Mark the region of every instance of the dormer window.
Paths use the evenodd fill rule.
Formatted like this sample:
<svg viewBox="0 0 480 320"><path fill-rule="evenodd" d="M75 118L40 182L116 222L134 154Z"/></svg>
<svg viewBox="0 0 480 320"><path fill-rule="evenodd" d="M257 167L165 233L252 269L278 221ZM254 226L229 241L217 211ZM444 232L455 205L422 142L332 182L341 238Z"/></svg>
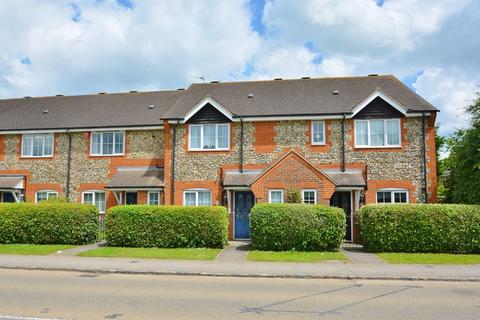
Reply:
<svg viewBox="0 0 480 320"><path fill-rule="evenodd" d="M355 147L401 147L401 140L400 119L372 119L370 120L355 120Z"/></svg>
<svg viewBox="0 0 480 320"><path fill-rule="evenodd" d="M229 150L230 132L230 126L227 122L227 124L189 124L189 150L199 151L208 150Z"/></svg>

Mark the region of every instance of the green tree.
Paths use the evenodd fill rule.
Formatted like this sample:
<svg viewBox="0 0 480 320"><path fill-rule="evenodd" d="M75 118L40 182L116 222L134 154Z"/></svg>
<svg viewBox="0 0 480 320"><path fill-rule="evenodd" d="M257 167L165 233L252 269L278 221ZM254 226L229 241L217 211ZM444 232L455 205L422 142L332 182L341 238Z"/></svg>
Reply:
<svg viewBox="0 0 480 320"><path fill-rule="evenodd" d="M445 200L448 202L459 203L480 204L480 93L478 93L474 102L466 108L467 113L471 116L471 122L469 128L457 131L447 139L447 149L450 155L444 160L445 174Z"/></svg>

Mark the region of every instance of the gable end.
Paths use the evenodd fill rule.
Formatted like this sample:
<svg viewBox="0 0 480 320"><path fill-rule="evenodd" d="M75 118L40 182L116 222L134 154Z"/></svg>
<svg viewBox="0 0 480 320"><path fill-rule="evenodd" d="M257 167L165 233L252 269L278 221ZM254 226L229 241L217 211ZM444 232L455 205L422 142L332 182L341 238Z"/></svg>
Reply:
<svg viewBox="0 0 480 320"><path fill-rule="evenodd" d="M359 119L370 119L391 118L397 118L404 117L404 114L403 114L380 97L377 97L372 101L360 111L356 114L354 118Z"/></svg>
<svg viewBox="0 0 480 320"><path fill-rule="evenodd" d="M204 106L190 118L187 122L190 123L219 123L230 122L232 121L228 118L222 113L212 105L208 103Z"/></svg>

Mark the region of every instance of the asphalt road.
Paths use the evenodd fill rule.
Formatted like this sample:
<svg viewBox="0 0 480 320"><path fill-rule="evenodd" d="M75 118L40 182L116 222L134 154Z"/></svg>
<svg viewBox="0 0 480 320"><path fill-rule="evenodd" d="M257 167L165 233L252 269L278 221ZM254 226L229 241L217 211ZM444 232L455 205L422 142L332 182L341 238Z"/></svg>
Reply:
<svg viewBox="0 0 480 320"><path fill-rule="evenodd" d="M480 283L428 282L325 280L291 279L239 278L105 274L98 275L69 272L10 270L0 269L0 319L197 319L394 319L480 319Z"/></svg>

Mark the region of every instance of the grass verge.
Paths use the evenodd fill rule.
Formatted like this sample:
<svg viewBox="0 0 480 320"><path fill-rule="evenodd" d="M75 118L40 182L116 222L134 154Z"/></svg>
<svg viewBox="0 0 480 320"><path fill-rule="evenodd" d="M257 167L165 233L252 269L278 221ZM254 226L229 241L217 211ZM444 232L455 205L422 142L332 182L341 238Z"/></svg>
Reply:
<svg viewBox="0 0 480 320"><path fill-rule="evenodd" d="M445 254L423 253L377 253L376 255L385 261L389 263L396 264L480 264L480 254Z"/></svg>
<svg viewBox="0 0 480 320"><path fill-rule="evenodd" d="M76 246L72 245L49 245L27 244L0 244L0 254L6 254L29 255L46 255L54 253L57 251L61 251L70 249Z"/></svg>
<svg viewBox="0 0 480 320"><path fill-rule="evenodd" d="M256 261L279 262L318 262L328 260L337 260L346 261L347 259L343 253L339 252L309 252L287 251L267 251L253 250L248 253L247 258L250 261Z"/></svg>
<svg viewBox="0 0 480 320"><path fill-rule="evenodd" d="M216 256L220 253L221 249L201 248L136 248L114 247L106 247L87 251L78 254L78 256L89 257L119 257L140 258L163 259L173 259L196 260L214 260Z"/></svg>

